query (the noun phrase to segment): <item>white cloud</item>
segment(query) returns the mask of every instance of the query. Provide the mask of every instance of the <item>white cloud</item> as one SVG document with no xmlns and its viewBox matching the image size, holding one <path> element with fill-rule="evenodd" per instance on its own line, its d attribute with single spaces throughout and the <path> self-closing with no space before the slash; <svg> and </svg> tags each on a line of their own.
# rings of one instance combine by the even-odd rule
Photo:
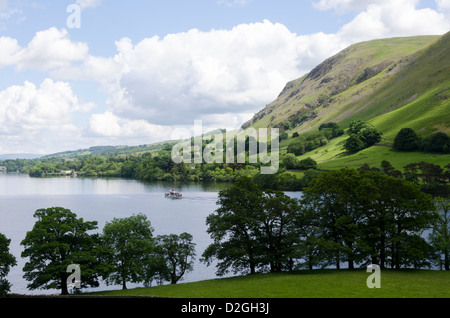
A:
<svg viewBox="0 0 450 318">
<path fill-rule="evenodd" d="M 14 64 L 16 62 L 16 58 L 15 56 L 20 50 L 21 49 L 17 41 L 18 40 L 13 39 L 9 37 L 0 37 L 0 68 L 6 66 Z"/>
<path fill-rule="evenodd" d="M 330 52 L 336 52 L 344 47 L 333 35 L 317 34 L 309 36 L 299 36 L 291 32 L 283 25 L 264 21 L 263 23 L 245 24 L 239 25 L 230 30 L 213 30 L 204 33 L 195 29 L 185 33 L 172 34 L 163 38 L 155 37 L 144 39 L 135 45 L 126 37 L 116 43 L 118 53 L 113 60 L 122 65 L 123 72 L 108 105 L 110 111 L 117 115 L 134 119 L 145 119 L 154 124 L 189 124 L 207 114 L 211 118 L 221 113 L 238 114 L 256 113 L 261 107 L 275 98 L 287 82 L 307 72 L 321 59 L 327 58 Z"/>
<path fill-rule="evenodd" d="M 21 49 L 16 55 L 16 65 L 19 70 L 24 70 L 30 68 L 41 70 L 49 70 L 68 66 L 75 62 L 85 60 L 88 56 L 88 45 L 84 43 L 71 41 L 69 37 L 68 32 L 64 29 L 59 30 L 53 27 L 48 30 L 37 32 L 35 36 L 31 41 L 26 48 Z"/>
<path fill-rule="evenodd" d="M 44 143 L 44 139 L 48 142 L 54 141 L 56 144 L 69 135 L 73 139 L 75 134 L 79 129 L 72 123 L 73 115 L 79 112 L 88 112 L 95 106 L 91 103 L 84 103 L 78 99 L 72 90 L 69 84 L 64 82 L 55 82 L 50 79 L 45 79 L 38 88 L 34 83 L 26 81 L 23 86 L 11 86 L 0 92 L 0 135 L 2 135 L 3 145 L 9 145 L 10 150 L 25 140 L 30 143 L 29 147 L 38 147 Z"/>
<path fill-rule="evenodd" d="M 354 42 L 362 41 L 376 38 L 405 36 L 439 34 L 443 34 L 450 29 L 450 19 L 443 14 L 429 8 L 417 9 L 418 0 L 397 0 L 395 1 L 384 1 L 376 2 L 367 6 L 365 10 L 357 15 L 351 22 L 343 26 L 338 33 L 338 36 L 349 41 Z M 343 0 L 340 1 L 336 0 L 335 2 L 347 2 Z"/>
<path fill-rule="evenodd" d="M 437 5 L 439 10 L 444 11 L 450 11 L 450 0 L 436 0 Z"/>
<path fill-rule="evenodd" d="M 89 125 L 89 130 L 94 136 L 112 138 L 130 139 L 138 140 L 141 142 L 147 143 L 170 139 L 172 128 L 165 126 L 149 124 L 146 120 L 132 120 L 121 118 L 110 112 L 105 112 L 104 114 L 92 114 Z"/>
<path fill-rule="evenodd" d="M 442 34 L 450 29 L 449 18 L 444 12 L 449 6 L 449 0 L 436 0 L 441 11 L 417 8 L 418 0 L 363 0 L 321 0 L 314 3 L 319 10 L 356 11 L 355 18 L 333 34 L 320 33 L 301 35 L 291 32 L 284 25 L 267 21 L 239 25 L 229 30 L 213 30 L 205 32 L 194 29 L 187 32 L 158 37 L 145 38 L 136 43 L 125 37 L 116 42 L 116 54 L 108 57 L 92 56 L 86 43 L 71 40 L 67 31 L 52 28 L 37 33 L 27 46 L 21 47 L 14 38 L 0 37 L 0 68 L 13 64 L 19 72 L 30 69 L 42 71 L 61 81 L 45 80 L 39 88 L 28 82 L 21 86 L 14 86 L 0 92 L 0 134 L 13 136 L 15 132 L 32 136 L 51 131 L 59 131 L 51 139 L 58 143 L 72 133 L 81 138 L 81 128 L 75 126 L 71 118 L 74 114 L 90 109 L 93 105 L 80 103 L 65 80 L 87 80 L 97 83 L 108 96 L 103 113 L 92 115 L 86 125 L 85 138 L 107 138 L 102 140 L 121 139 L 147 141 L 165 140 L 178 127 L 189 127 L 197 120 L 203 120 L 205 132 L 216 128 L 236 129 L 254 114 L 275 99 L 286 83 L 310 71 L 313 67 L 350 44 L 376 38 L 425 34 Z M 101 1 L 85 1 L 82 5 L 87 8 L 98 5 Z"/>
<path fill-rule="evenodd" d="M 214 30 L 204 32 L 194 29 L 187 32 L 158 37 L 146 38 L 135 44 L 127 37 L 116 42 L 117 54 L 110 58 L 87 57 L 82 65 L 66 69 L 60 74 L 98 81 L 110 96 L 106 104 L 108 113 L 96 119 L 110 120 L 111 126 L 100 130 L 101 124 L 90 126 L 100 134 L 113 135 L 122 134 L 127 123 L 144 120 L 151 124 L 168 126 L 193 124 L 194 120 L 202 119 L 206 127 L 227 128 L 234 124 L 236 129 L 249 115 L 258 111 L 266 104 L 273 101 L 287 82 L 304 74 L 328 57 L 353 43 L 383 37 L 444 33 L 449 23 L 442 14 L 430 9 L 416 9 L 417 0 L 405 0 L 364 1 L 364 10 L 335 34 L 320 33 L 305 35 L 294 34 L 283 25 L 266 21 L 259 23 L 239 25 L 230 30 Z M 361 2 L 352 0 L 329 0 L 316 3 L 324 9 L 346 10 Z M 138 134 L 137 130 L 127 129 L 127 135 Z M 114 124 L 113 118 L 126 120 L 118 125 Z"/>
</svg>

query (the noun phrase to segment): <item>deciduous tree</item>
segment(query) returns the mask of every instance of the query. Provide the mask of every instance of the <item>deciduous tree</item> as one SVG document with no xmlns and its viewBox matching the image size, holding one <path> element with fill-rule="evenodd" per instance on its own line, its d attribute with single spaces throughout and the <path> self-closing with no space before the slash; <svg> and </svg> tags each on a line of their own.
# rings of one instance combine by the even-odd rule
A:
<svg viewBox="0 0 450 318">
<path fill-rule="evenodd" d="M 20 243 L 25 247 L 21 257 L 29 258 L 23 269 L 25 279 L 31 282 L 28 286 L 31 289 L 61 289 L 61 293 L 64 295 L 68 294 L 67 279 L 69 275 L 67 271 L 68 266 L 74 264 L 80 265 L 83 279 L 81 280 L 82 287 L 91 286 L 98 286 L 98 275 L 97 271 L 98 267 L 98 240 L 96 235 L 90 235 L 89 232 L 97 229 L 97 222 L 86 222 L 81 218 L 77 218 L 76 214 L 67 209 L 59 207 L 44 209 L 40 209 L 35 212 L 34 216 L 37 220 L 32 230 L 27 233 L 25 239 Z"/>
<path fill-rule="evenodd" d="M 153 229 L 150 222 L 144 214 L 138 214 L 125 218 L 115 218 L 111 221 L 105 224 L 103 229 L 102 240 L 106 252 L 103 260 L 106 264 L 107 268 L 103 276 L 108 284 L 121 284 L 123 289 L 127 289 L 126 282 L 145 282 L 149 275 L 146 271 L 148 263 L 153 259 L 151 257 L 154 253 L 154 246 Z"/>
<path fill-rule="evenodd" d="M 0 297 L 5 296 L 10 290 L 11 284 L 6 280 L 6 276 L 7 276 L 12 266 L 17 265 L 15 257 L 9 252 L 9 247 L 11 240 L 4 235 L 0 233 Z"/>
</svg>

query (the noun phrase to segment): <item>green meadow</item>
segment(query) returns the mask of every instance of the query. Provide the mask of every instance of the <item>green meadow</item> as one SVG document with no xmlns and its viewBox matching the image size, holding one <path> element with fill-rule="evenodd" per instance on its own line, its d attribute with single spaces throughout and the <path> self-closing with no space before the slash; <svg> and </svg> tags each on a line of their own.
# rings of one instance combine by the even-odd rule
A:
<svg viewBox="0 0 450 318">
<path fill-rule="evenodd" d="M 189 283 L 123 290 L 99 292 L 90 294 L 88 296 L 135 296 L 185 298 L 450 298 L 450 272 L 446 271 L 414 270 L 381 270 L 381 288 L 368 288 L 366 282 L 371 274 L 363 270 L 306 270 L 291 273 L 261 274 L 218 279 Z"/>
</svg>

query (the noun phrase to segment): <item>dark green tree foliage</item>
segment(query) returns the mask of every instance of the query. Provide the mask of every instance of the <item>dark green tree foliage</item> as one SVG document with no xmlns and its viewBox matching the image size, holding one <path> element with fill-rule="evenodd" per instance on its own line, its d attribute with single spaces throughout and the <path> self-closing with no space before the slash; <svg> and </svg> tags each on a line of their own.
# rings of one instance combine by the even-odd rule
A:
<svg viewBox="0 0 450 318">
<path fill-rule="evenodd" d="M 446 270 L 450 270 L 450 200 L 445 198 L 438 197 L 436 200 L 436 208 L 439 216 L 433 224 L 432 231 L 429 236 L 429 239 L 433 248 L 433 262 L 438 266 Z"/>
<path fill-rule="evenodd" d="M 360 170 L 356 171 L 344 169 L 339 171 L 327 172 L 314 179 L 305 191 L 305 200 L 309 202 L 315 206 L 322 222 L 320 227 L 323 232 L 323 237 L 329 241 L 330 250 L 335 256 L 336 268 L 339 262 L 347 260 L 351 269 L 354 261 L 360 261 L 369 255 L 373 262 L 385 268 L 389 262 L 391 267 L 396 268 L 403 266 L 424 266 L 420 263 L 429 256 L 415 252 L 407 246 L 418 245 L 428 246 L 421 236 L 422 232 L 430 226 L 435 218 L 433 201 L 430 196 L 422 192 L 418 186 L 398 178 L 387 176 L 377 172 Z"/>
<path fill-rule="evenodd" d="M 344 146 L 346 150 L 352 153 L 355 153 L 367 147 L 365 145 L 364 143 L 358 134 L 350 134 L 349 138 L 346 141 Z"/>
<path fill-rule="evenodd" d="M 172 284 L 176 284 L 180 280 L 181 280 L 185 273 L 192 271 L 195 258 L 195 243 L 192 242 L 193 236 L 187 233 L 183 233 L 179 235 L 172 234 L 170 235 L 161 235 L 156 238 L 157 245 L 156 248 L 156 255 L 158 255 L 163 262 L 161 268 L 158 270 L 162 279 L 168 281 Z"/>
<path fill-rule="evenodd" d="M 349 137 L 344 146 L 349 152 L 355 153 L 361 150 L 369 147 L 381 141 L 382 134 L 376 130 L 374 126 L 369 123 L 359 120 L 355 120 L 350 123 L 350 126 L 348 131 Z"/>
<path fill-rule="evenodd" d="M 300 235 L 299 230 L 303 228 L 299 210 L 298 201 L 287 196 L 281 192 L 268 190 L 262 191 L 248 178 L 244 177 L 228 189 L 220 192 L 218 203 L 220 207 L 207 218 L 208 232 L 214 241 L 203 253 L 202 260 L 209 265 L 214 259 L 218 260 L 217 273 L 220 277 L 231 270 L 235 273 L 248 273 L 252 274 L 258 271 L 267 271 L 276 272 L 294 268 Z"/>
<path fill-rule="evenodd" d="M 204 251 L 202 260 L 209 264 L 216 258 L 219 276 L 231 270 L 235 273 L 254 273 L 258 271 L 269 271 L 274 272 L 305 267 L 310 268 L 333 265 L 338 269 L 346 261 L 348 268 L 373 263 L 392 268 L 411 267 L 418 268 L 428 266 L 431 250 L 431 246 L 422 236 L 424 230 L 429 229 L 436 219 L 433 202 L 430 196 L 422 192 L 419 186 L 399 178 L 373 171 L 342 169 L 343 170 L 323 172 L 310 181 L 301 200 L 291 199 L 281 192 L 262 191 L 248 178 L 241 179 L 230 188 L 219 193 L 218 209 L 207 218 L 208 231 L 214 242 Z"/>
<path fill-rule="evenodd" d="M 11 240 L 4 235 L 0 233 L 0 297 L 5 296 L 10 290 L 11 284 L 6 280 L 6 276 L 7 276 L 11 268 L 17 264 L 15 258 L 9 251 L 9 247 Z"/>
<path fill-rule="evenodd" d="M 393 144 L 394 149 L 401 151 L 413 151 L 418 149 L 419 145 L 419 138 L 417 134 L 413 129 L 409 128 L 402 128 L 397 135 L 394 140 L 394 146 Z"/>
<path fill-rule="evenodd" d="M 259 244 L 254 235 L 254 229 L 262 212 L 263 206 L 261 199 L 263 193 L 256 184 L 254 184 L 250 178 L 244 177 L 238 180 L 233 186 L 228 189 L 219 192 L 219 197 L 218 202 L 219 208 L 212 214 L 207 217 L 206 223 L 208 227 L 207 231 L 213 240 L 213 242 L 203 253 L 203 259 L 207 264 L 211 264 L 212 260 L 215 259 L 219 260 L 217 274 L 220 276 L 226 275 L 231 267 L 235 273 L 244 272 L 255 273 L 260 260 L 257 251 Z"/>
<path fill-rule="evenodd" d="M 393 167 L 389 161 L 385 160 L 383 160 L 381 164 L 382 170 L 385 174 L 391 176 L 401 178 L 402 176 L 402 175 L 401 171 L 397 170 Z"/>
<path fill-rule="evenodd" d="M 298 164 L 297 168 L 303 170 L 315 169 L 317 166 L 317 162 L 311 158 L 309 157 L 299 161 Z"/>
<path fill-rule="evenodd" d="M 282 164 L 286 169 L 291 170 L 298 169 L 302 170 L 315 169 L 317 166 L 317 162 L 311 158 L 310 157 L 300 160 L 297 159 L 294 154 L 290 153 L 288 153 L 282 157 Z"/>
<path fill-rule="evenodd" d="M 351 170 L 342 170 L 323 173 L 317 178 L 312 181 L 310 185 L 305 191 L 304 199 L 307 204 L 312 206 L 317 214 L 318 224 L 322 238 L 326 244 L 324 244 L 325 250 L 329 255 L 328 259 L 333 260 L 336 268 L 340 268 L 340 265 L 343 260 L 348 260 L 348 268 L 354 268 L 355 261 L 360 261 L 357 251 L 361 248 L 360 243 L 361 230 L 359 226 L 363 218 L 364 208 L 359 202 L 364 199 L 365 193 L 373 191 L 369 183 L 364 182 L 361 176 L 357 171 Z"/>
<path fill-rule="evenodd" d="M 121 284 L 123 289 L 127 289 L 126 283 L 129 282 L 137 283 L 148 280 L 151 276 L 147 271 L 153 259 L 155 243 L 153 236 L 153 229 L 150 222 L 144 214 L 138 214 L 125 218 L 115 218 L 111 221 L 105 224 L 103 230 L 102 241 L 104 245 L 105 252 L 103 256 L 103 260 L 107 266 L 104 273 L 104 278 L 108 284 Z"/>
<path fill-rule="evenodd" d="M 450 137 L 444 132 L 439 132 L 434 134 L 429 137 L 424 139 L 423 144 L 422 146 L 424 151 L 442 153 L 450 153 Z"/>
<path fill-rule="evenodd" d="M 344 130 L 340 128 L 340 127 L 337 123 L 331 122 L 328 123 L 320 124 L 319 131 L 325 132 L 326 136 L 330 139 L 333 138 L 338 137 L 344 134 Z"/>
<path fill-rule="evenodd" d="M 29 258 L 23 269 L 25 279 L 31 282 L 28 286 L 31 290 L 38 289 L 61 289 L 61 293 L 64 295 L 68 294 L 67 278 L 70 274 L 66 272 L 69 265 L 76 264 L 80 265 L 82 273 L 82 287 L 93 286 L 98 286 L 98 246 L 99 241 L 97 236 L 88 234 L 88 232 L 97 229 L 97 222 L 86 222 L 81 218 L 77 218 L 76 214 L 67 209 L 59 207 L 37 210 L 34 215 L 37 220 L 32 230 L 27 233 L 25 239 L 20 243 L 25 247 L 21 257 Z"/>
<path fill-rule="evenodd" d="M 292 269 L 293 265 L 293 261 L 296 257 L 295 245 L 298 241 L 299 235 L 300 223 L 298 219 L 299 213 L 299 209 L 298 202 L 281 192 L 273 191 L 266 191 L 263 199 L 264 207 L 261 211 L 261 215 L 257 218 L 260 220 L 256 224 L 254 235 L 259 239 L 260 247 L 261 265 L 269 265 L 270 272 L 279 272 L 285 269 Z"/>
</svg>

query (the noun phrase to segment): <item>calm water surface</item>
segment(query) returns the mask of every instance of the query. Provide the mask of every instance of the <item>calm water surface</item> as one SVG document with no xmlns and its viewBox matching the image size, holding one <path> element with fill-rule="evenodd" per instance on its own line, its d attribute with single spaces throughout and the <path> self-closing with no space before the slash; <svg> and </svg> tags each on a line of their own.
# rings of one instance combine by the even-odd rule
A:
<svg viewBox="0 0 450 318">
<path fill-rule="evenodd" d="M 137 181 L 118 179 L 51 178 L 31 178 L 25 175 L 3 174 L 0 178 L 0 233 L 11 239 L 10 252 L 17 258 L 17 266 L 13 267 L 6 279 L 12 284 L 11 293 L 30 294 L 59 294 L 58 290 L 39 290 L 31 291 L 27 289 L 27 282 L 23 277 L 22 268 L 27 260 L 20 257 L 23 247 L 19 244 L 25 237 L 27 231 L 32 229 L 36 220 L 33 215 L 38 208 L 63 207 L 71 210 L 86 221 L 97 221 L 99 233 L 105 224 L 113 219 L 126 217 L 139 213 L 147 215 L 154 229 L 154 236 L 165 234 L 179 234 L 186 232 L 192 234 L 196 244 L 197 256 L 193 272 L 186 274 L 182 282 L 189 282 L 215 278 L 215 266 L 207 267 L 198 261 L 205 248 L 212 242 L 206 231 L 205 218 L 217 208 L 216 204 L 218 192 L 225 185 L 183 185 L 177 186 L 166 183 L 158 183 L 148 184 Z M 183 193 L 183 200 L 172 200 L 164 198 L 164 193 L 172 188 Z M 107 286 L 102 283 L 100 287 L 88 290 L 120 289 L 122 286 Z M 129 288 L 137 287 L 142 285 L 127 284 Z"/>
<path fill-rule="evenodd" d="M 193 272 L 187 273 L 181 283 L 211 279 L 216 278 L 214 266 L 208 267 L 198 260 L 205 249 L 212 241 L 207 232 L 206 217 L 217 209 L 216 203 L 219 191 L 227 186 L 223 184 L 201 185 L 197 184 L 185 185 L 176 185 L 168 183 L 153 183 L 149 184 L 133 180 L 115 179 L 93 179 L 64 177 L 60 178 L 31 178 L 27 175 L 9 174 L 0 174 L 0 233 L 11 239 L 10 252 L 16 257 L 17 265 L 13 267 L 6 279 L 12 284 L 11 293 L 28 294 L 59 294 L 60 290 L 38 290 L 30 291 L 27 287 L 28 282 L 24 279 L 22 270 L 27 260 L 20 257 L 24 248 L 19 244 L 25 237 L 26 233 L 32 229 L 36 221 L 33 215 L 37 209 L 53 207 L 63 207 L 71 210 L 86 221 L 98 221 L 98 232 L 101 232 L 105 224 L 115 218 L 122 218 L 141 213 L 146 215 L 151 222 L 154 229 L 154 235 L 190 233 L 196 245 L 196 259 Z M 164 193 L 172 189 L 183 192 L 183 200 L 173 200 L 164 198 Z M 86 289 L 82 291 L 96 291 L 112 289 L 121 289 L 121 286 L 111 286 L 101 283 L 100 288 Z M 126 287 L 131 288 L 143 286 L 128 283 Z M 298 193 L 289 194 L 298 197 Z"/>
</svg>

